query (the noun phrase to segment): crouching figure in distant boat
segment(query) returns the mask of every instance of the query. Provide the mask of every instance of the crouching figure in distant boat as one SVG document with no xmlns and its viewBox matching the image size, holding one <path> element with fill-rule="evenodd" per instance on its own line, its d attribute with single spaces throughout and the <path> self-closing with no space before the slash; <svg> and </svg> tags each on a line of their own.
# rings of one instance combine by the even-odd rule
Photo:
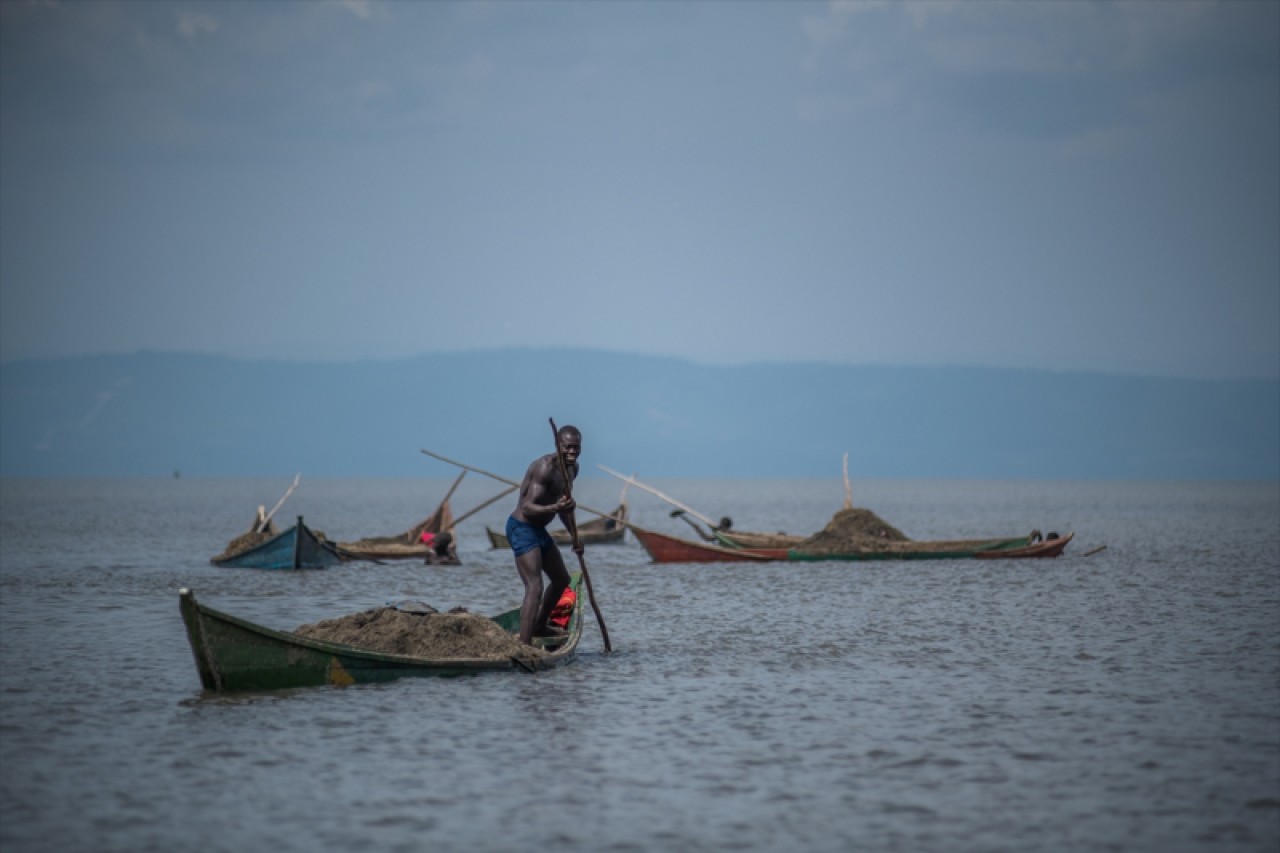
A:
<svg viewBox="0 0 1280 853">
<path fill-rule="evenodd" d="M 424 532 L 421 537 L 421 541 L 428 546 L 429 550 L 424 560 L 425 565 L 459 565 L 460 561 L 457 555 L 452 535 L 447 532 L 436 534 Z"/>
</svg>

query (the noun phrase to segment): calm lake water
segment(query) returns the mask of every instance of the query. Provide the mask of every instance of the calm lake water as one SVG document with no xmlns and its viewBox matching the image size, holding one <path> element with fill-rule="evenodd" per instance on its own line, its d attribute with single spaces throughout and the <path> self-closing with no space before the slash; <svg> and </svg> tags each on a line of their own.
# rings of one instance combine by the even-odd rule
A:
<svg viewBox="0 0 1280 853">
<path fill-rule="evenodd" d="M 213 568 L 207 561 L 285 491 L 288 480 L 2 481 L 0 493 L 0 850 L 19 851 L 499 850 L 1271 851 L 1280 850 L 1280 484 L 1031 483 L 883 481 L 855 483 L 854 500 L 919 540 L 1076 531 L 1066 555 L 1056 561 L 653 565 L 637 543 L 587 548 L 587 560 L 616 651 L 606 656 L 591 619 L 578 661 L 554 671 L 220 697 L 202 692 L 179 615 L 177 589 L 188 586 L 208 605 L 281 629 L 370 608 L 403 596 L 490 613 L 519 605 L 521 590 L 509 553 L 489 550 L 482 527 L 500 525 L 512 506 L 507 497 L 462 525 L 460 567 L 356 564 L 298 573 Z M 304 480 L 279 517 L 300 515 L 335 540 L 398 533 L 428 515 L 450 480 Z M 813 533 L 844 501 L 838 481 L 654 481 L 654 485 L 711 516 L 730 515 L 738 528 Z M 689 530 L 659 499 L 633 489 L 628 495 L 636 523 L 676 533 Z M 578 485 L 580 503 L 607 510 L 618 501 L 620 483 L 594 478 Z M 459 514 L 502 488 L 471 474 L 452 501 Z"/>
</svg>

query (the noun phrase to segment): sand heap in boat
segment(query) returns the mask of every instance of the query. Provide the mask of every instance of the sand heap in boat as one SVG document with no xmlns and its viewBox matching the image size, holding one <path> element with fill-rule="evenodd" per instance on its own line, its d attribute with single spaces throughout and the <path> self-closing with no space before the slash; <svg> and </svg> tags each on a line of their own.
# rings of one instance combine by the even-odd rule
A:
<svg viewBox="0 0 1280 853">
<path fill-rule="evenodd" d="M 260 532 L 249 531 L 231 540 L 222 553 L 214 557 L 214 561 L 225 560 L 252 549 L 279 535 L 279 530 L 272 524 L 267 530 Z"/>
<path fill-rule="evenodd" d="M 910 541 L 908 537 L 868 509 L 854 508 L 838 511 L 824 529 L 794 547 L 796 551 L 819 554 L 844 554 L 872 550 L 892 550 L 893 544 Z"/>
<path fill-rule="evenodd" d="M 383 607 L 298 627 L 294 633 L 305 638 L 345 644 L 362 649 L 421 658 L 497 659 L 504 660 L 512 658 L 527 662 L 543 656 L 543 651 L 523 644 L 491 619 L 459 609 L 446 613 L 418 613 L 404 612 L 393 607 Z"/>
</svg>

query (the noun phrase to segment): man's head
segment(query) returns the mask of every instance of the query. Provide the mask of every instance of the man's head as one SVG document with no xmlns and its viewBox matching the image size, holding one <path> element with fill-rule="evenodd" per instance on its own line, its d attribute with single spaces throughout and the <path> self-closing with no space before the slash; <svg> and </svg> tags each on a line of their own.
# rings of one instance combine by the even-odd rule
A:
<svg viewBox="0 0 1280 853">
<path fill-rule="evenodd" d="M 582 439 L 580 431 L 572 425 L 564 425 L 558 430 L 557 435 L 560 450 L 564 455 L 566 462 L 576 462 L 581 452 Z"/>
</svg>

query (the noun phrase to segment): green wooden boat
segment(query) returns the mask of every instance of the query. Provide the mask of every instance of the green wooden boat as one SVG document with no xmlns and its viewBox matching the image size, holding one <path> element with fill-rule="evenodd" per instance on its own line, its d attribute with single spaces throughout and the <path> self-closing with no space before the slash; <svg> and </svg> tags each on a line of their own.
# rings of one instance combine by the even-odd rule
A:
<svg viewBox="0 0 1280 853">
<path fill-rule="evenodd" d="M 1074 533 L 1043 540 L 1036 531 L 1025 537 L 985 540 L 931 541 L 911 541 L 887 543 L 882 547 L 849 553 L 815 553 L 792 550 L 787 553 L 787 560 L 796 562 L 914 560 L 969 559 L 1006 559 L 1051 558 L 1059 556 L 1073 537 Z"/>
<path fill-rule="evenodd" d="M 921 541 L 892 541 L 854 552 L 808 552 L 790 548 L 729 548 L 684 539 L 630 525 L 632 533 L 656 563 L 781 562 L 925 560 L 1044 558 L 1060 556 L 1074 534 L 1043 540 L 1034 532 L 1028 536 L 975 540 Z"/>
<path fill-rule="evenodd" d="M 530 661 L 507 658 L 467 658 L 425 659 L 372 651 L 342 644 L 312 640 L 261 626 L 198 603 L 192 590 L 179 590 L 180 610 L 202 685 L 206 690 L 220 692 L 253 691 L 317 686 L 379 683 L 406 677 L 452 677 L 499 671 L 535 671 L 555 667 L 575 657 L 583 626 L 581 572 L 571 576 L 571 586 L 577 594 L 565 636 L 555 638 L 555 645 L 545 645 L 546 654 Z M 504 629 L 513 634 L 519 631 L 519 608 L 490 617 Z"/>
</svg>

